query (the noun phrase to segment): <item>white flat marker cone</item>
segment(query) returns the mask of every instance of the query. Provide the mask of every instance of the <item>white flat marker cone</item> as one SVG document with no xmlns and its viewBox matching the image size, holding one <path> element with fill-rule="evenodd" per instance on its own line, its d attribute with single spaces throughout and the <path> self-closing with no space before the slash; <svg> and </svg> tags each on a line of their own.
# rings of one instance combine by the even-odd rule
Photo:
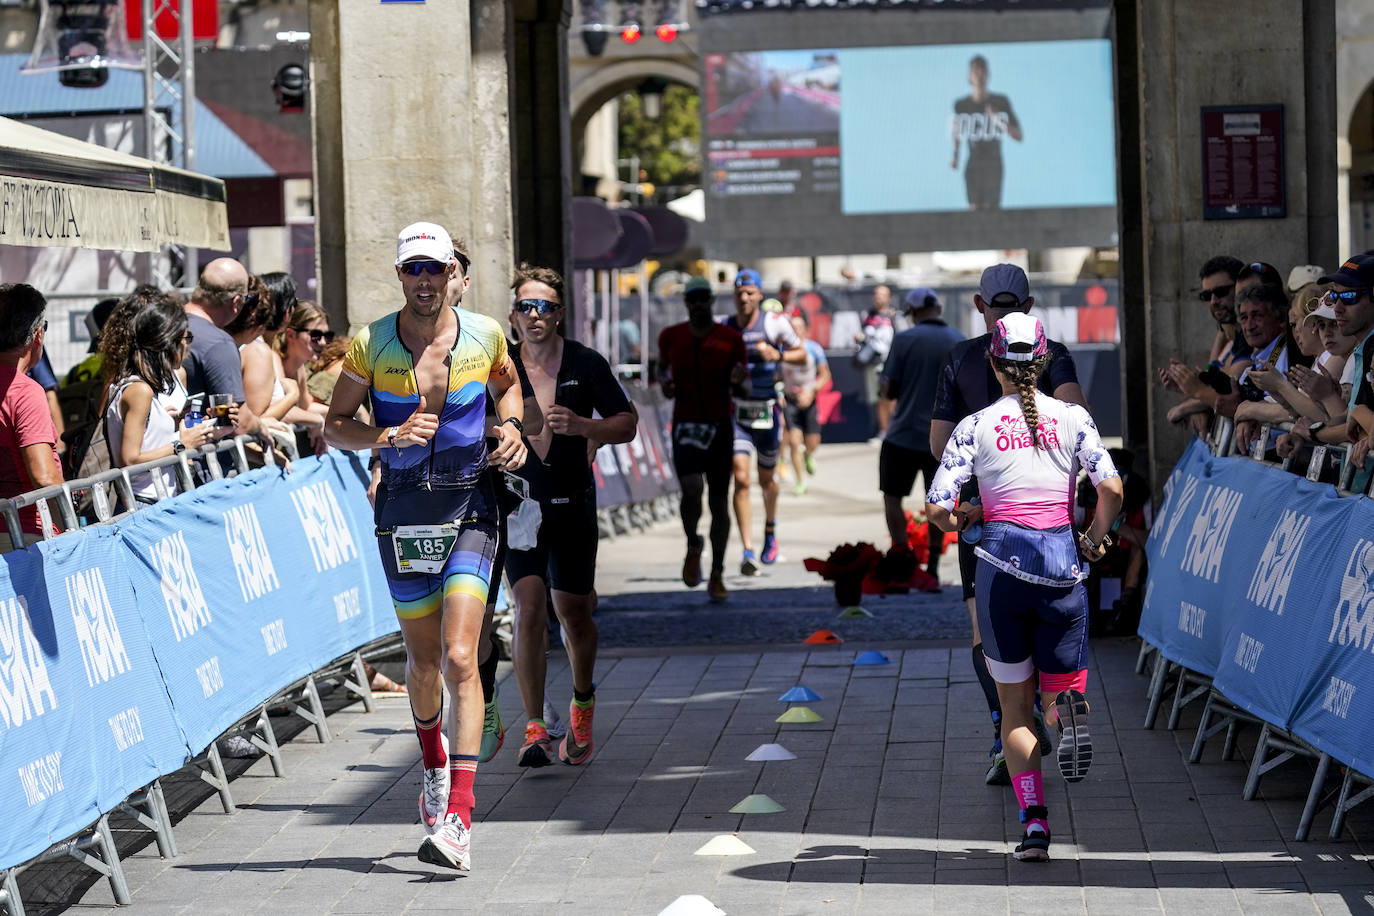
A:
<svg viewBox="0 0 1374 916">
<path fill-rule="evenodd" d="M 733 834 L 717 835 L 696 851 L 694 855 L 705 856 L 733 856 L 754 854 L 755 850 Z"/>
<path fill-rule="evenodd" d="M 725 911 L 717 907 L 706 898 L 700 895 L 684 895 L 679 897 L 671 904 L 659 912 L 658 916 L 726 916 Z"/>
<path fill-rule="evenodd" d="M 780 744 L 770 743 L 761 745 L 748 755 L 747 760 L 754 762 L 776 761 L 796 759 L 796 755 Z"/>
</svg>

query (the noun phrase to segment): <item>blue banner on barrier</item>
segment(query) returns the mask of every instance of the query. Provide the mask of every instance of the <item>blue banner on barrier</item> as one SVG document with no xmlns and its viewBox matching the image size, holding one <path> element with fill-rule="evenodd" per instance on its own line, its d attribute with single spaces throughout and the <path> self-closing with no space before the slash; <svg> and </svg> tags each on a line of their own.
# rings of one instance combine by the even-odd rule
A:
<svg viewBox="0 0 1374 916">
<path fill-rule="evenodd" d="M 1172 660 L 1212 678 L 1215 687 L 1234 703 L 1368 773 L 1374 763 L 1374 750 L 1355 723 L 1374 720 L 1374 542 L 1363 536 L 1374 529 L 1374 504 L 1362 497 L 1339 497 L 1334 489 L 1243 458 L 1212 458 L 1201 442 L 1193 442 L 1171 476 L 1168 495 L 1147 545 L 1151 569 L 1139 633 Z"/>
<path fill-rule="evenodd" d="M 295 462 L 289 475 L 271 467 L 212 483 L 138 512 L 120 527 L 131 556 L 130 570 L 179 720 L 183 722 L 191 748 L 197 753 L 245 713 L 285 685 L 356 646 L 396 629 L 369 520 L 358 517 L 367 507 L 363 474 L 355 456 L 331 452 L 322 459 L 310 458 Z"/>
<path fill-rule="evenodd" d="M 1317 533 L 1324 564 L 1313 572 L 1313 589 L 1307 597 L 1314 609 L 1305 648 L 1304 673 L 1293 686 L 1299 690 L 1293 732 L 1320 749 L 1366 774 L 1374 774 L 1374 739 L 1369 738 L 1369 727 L 1374 718 L 1374 505 L 1365 496 L 1341 500 L 1349 504 L 1350 515 L 1331 544 L 1329 529 Z"/>
<path fill-rule="evenodd" d="M 136 789 L 184 765 L 189 748 L 177 724 L 126 570 L 125 553 L 114 528 L 93 528 L 5 555 L 0 570 L 0 805 L 4 812 L 4 829 L 0 831 L 0 868 L 20 863 L 89 825 Z"/>
</svg>

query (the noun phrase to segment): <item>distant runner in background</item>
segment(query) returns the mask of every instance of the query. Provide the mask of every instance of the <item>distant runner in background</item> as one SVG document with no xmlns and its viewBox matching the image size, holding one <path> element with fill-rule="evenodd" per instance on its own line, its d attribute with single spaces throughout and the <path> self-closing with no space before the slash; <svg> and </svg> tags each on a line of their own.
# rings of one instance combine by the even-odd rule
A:
<svg viewBox="0 0 1374 916">
<path fill-rule="evenodd" d="M 673 399 L 672 447 L 674 468 L 682 490 L 680 511 L 688 546 L 681 576 L 689 589 L 700 583 L 704 542 L 698 532 L 704 491 L 711 511 L 710 536 L 712 551 L 708 595 L 715 602 L 729 597 L 722 577 L 730 526 L 728 492 L 732 467 L 733 413 L 732 392 L 747 389 L 747 356 L 743 337 L 733 328 L 715 321 L 711 312 L 715 297 L 708 279 L 694 276 L 687 284 L 683 296 L 690 320 L 663 329 L 658 342 L 660 382 L 664 395 Z"/>
<path fill-rule="evenodd" d="M 736 314 L 728 317 L 725 323 L 743 336 L 748 358 L 749 393 L 747 398 L 736 398 L 734 424 L 734 508 L 743 547 L 741 573 L 748 576 L 758 575 L 762 564 L 775 563 L 779 554 L 775 529 L 779 488 L 775 476 L 780 452 L 782 419 L 775 388 L 779 363 L 804 363 L 806 350 L 790 323 L 780 315 L 770 315 L 761 310 L 761 281 L 757 270 L 744 268 L 737 273 L 734 283 Z M 751 456 L 756 456 L 759 484 L 762 489 L 766 520 L 761 556 L 754 553 L 751 529 L 752 507 L 750 502 Z"/>
<path fill-rule="evenodd" d="M 824 350 L 819 343 L 809 338 L 805 314 L 799 311 L 790 317 L 793 329 L 802 340 L 807 360 L 803 363 L 783 363 L 782 370 L 784 401 L 785 434 L 791 463 L 796 476 L 794 493 L 799 496 L 805 494 L 807 487 L 804 475 L 814 475 L 816 471 L 815 454 L 821 441 L 821 426 L 817 403 L 817 394 L 831 383 L 831 375 L 828 361 Z"/>
</svg>

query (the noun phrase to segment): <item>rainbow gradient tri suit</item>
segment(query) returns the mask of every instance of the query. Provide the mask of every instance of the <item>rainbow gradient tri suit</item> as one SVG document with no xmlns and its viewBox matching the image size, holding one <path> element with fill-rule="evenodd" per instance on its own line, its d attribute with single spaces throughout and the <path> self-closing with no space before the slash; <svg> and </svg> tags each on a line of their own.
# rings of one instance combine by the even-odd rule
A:
<svg viewBox="0 0 1374 916">
<path fill-rule="evenodd" d="M 383 567 L 398 617 L 419 618 L 439 610 L 444 597 L 456 593 L 469 594 L 485 605 L 497 540 L 497 500 L 487 471 L 486 414 L 486 384 L 493 370 L 510 369 L 504 333 L 496 320 L 455 306 L 459 329 L 450 353 L 447 397 L 440 412 L 437 432 L 427 446 L 380 449 L 382 477 L 376 496 L 374 517 Z M 412 356 L 398 332 L 398 312 L 373 321 L 354 338 L 343 363 L 342 372 L 367 387 L 375 424 L 381 427 L 400 426 L 418 407 L 419 395 Z M 390 534 L 394 526 L 458 523 L 460 535 L 441 573 L 399 572 Z"/>
</svg>

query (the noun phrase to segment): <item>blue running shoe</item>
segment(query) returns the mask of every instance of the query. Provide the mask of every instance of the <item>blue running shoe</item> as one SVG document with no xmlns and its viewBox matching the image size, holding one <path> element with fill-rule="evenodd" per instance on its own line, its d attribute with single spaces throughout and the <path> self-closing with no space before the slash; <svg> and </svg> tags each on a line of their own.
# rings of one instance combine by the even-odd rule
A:
<svg viewBox="0 0 1374 916">
<path fill-rule="evenodd" d="M 775 563 L 778 558 L 779 552 L 775 533 L 770 532 L 765 534 L 763 543 L 763 547 L 760 559 L 766 565 L 771 565 Z"/>
<path fill-rule="evenodd" d="M 760 574 L 761 568 L 755 554 L 752 550 L 744 550 L 742 553 L 742 559 L 740 567 L 741 574 L 745 576 L 756 576 Z"/>
</svg>

